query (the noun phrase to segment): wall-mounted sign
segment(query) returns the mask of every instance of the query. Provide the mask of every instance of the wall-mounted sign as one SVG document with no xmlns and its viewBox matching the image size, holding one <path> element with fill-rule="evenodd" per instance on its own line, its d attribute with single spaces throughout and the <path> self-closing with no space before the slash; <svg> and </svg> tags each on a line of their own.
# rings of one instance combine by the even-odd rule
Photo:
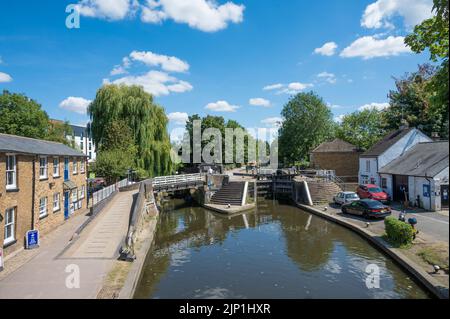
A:
<svg viewBox="0 0 450 319">
<path fill-rule="evenodd" d="M 430 185 L 423 185 L 423 197 L 428 197 L 426 198 L 430 197 L 430 191 L 431 193 Z"/>
<path fill-rule="evenodd" d="M 26 241 L 25 245 L 26 249 L 31 249 L 38 248 L 39 246 L 39 231 L 37 230 L 31 230 L 27 232 L 26 237 Z"/>
<path fill-rule="evenodd" d="M 4 268 L 4 261 L 3 250 L 4 249 L 0 248 L 0 270 L 1 272 Z"/>
</svg>

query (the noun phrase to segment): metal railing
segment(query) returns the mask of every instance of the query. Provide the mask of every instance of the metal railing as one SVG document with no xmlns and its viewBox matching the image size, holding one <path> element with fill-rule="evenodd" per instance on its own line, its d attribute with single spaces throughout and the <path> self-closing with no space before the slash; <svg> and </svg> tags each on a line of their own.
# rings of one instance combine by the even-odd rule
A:
<svg viewBox="0 0 450 319">
<path fill-rule="evenodd" d="M 129 180 L 125 179 L 117 183 L 104 188 L 92 194 L 92 205 L 94 206 L 106 199 L 108 198 L 117 191 L 121 188 L 126 186 L 128 185 L 128 181 Z"/>
<path fill-rule="evenodd" d="M 154 188 L 158 188 L 182 184 L 189 184 L 203 181 L 204 179 L 204 175 L 200 174 L 189 174 L 185 175 L 179 175 L 169 176 L 157 177 L 152 180 L 152 184 Z"/>
</svg>

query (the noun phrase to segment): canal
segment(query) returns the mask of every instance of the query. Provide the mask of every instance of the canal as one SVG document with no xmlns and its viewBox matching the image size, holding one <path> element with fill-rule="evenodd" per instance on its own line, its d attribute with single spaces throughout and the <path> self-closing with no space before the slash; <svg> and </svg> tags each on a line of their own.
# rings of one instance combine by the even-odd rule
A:
<svg viewBox="0 0 450 319">
<path fill-rule="evenodd" d="M 255 211 L 231 217 L 213 213 L 197 206 L 188 206 L 182 201 L 175 200 L 167 203 L 161 213 L 154 244 L 147 257 L 134 298 L 253 298 L 401 298 L 428 298 L 427 293 L 410 278 L 398 265 L 351 231 L 291 206 L 271 200 L 261 202 Z M 378 265 L 380 276 L 379 289 L 368 289 L 366 285 L 366 268 L 370 265 Z"/>
</svg>

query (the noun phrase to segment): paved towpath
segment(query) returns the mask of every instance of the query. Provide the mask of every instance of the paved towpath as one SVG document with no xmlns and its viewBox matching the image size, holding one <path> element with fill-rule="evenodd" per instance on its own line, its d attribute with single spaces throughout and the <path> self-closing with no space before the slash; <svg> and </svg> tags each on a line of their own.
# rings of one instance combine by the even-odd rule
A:
<svg viewBox="0 0 450 319">
<path fill-rule="evenodd" d="M 83 217 L 76 218 L 60 227 L 50 241 L 42 244 L 37 254 L 29 261 L 15 271 L 0 280 L 0 299 L 14 298 L 36 299 L 34 298 L 53 299 L 88 299 L 95 298 L 102 286 L 103 280 L 118 256 L 118 250 L 127 231 L 130 211 L 136 191 L 118 193 L 114 198 L 94 220 L 87 226 L 76 240 L 68 244 L 78 226 L 83 222 Z"/>
</svg>

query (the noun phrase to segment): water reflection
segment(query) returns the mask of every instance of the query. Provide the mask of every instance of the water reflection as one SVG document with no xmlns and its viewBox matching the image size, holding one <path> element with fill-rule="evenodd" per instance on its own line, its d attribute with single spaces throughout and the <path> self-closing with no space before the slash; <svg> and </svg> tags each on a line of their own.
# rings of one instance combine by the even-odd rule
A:
<svg viewBox="0 0 450 319">
<path fill-rule="evenodd" d="M 373 247 L 352 232 L 296 208 L 273 201 L 261 202 L 253 212 L 231 216 L 226 216 L 209 212 L 199 207 L 189 207 L 178 201 L 170 201 L 161 215 L 153 247 L 147 258 L 135 297 L 140 298 L 320 298 L 420 298 L 427 297 L 424 291 L 408 278 L 407 274 Z M 364 270 L 370 264 L 379 265 L 381 272 L 380 289 L 367 289 L 365 282 L 367 275 Z"/>
</svg>

